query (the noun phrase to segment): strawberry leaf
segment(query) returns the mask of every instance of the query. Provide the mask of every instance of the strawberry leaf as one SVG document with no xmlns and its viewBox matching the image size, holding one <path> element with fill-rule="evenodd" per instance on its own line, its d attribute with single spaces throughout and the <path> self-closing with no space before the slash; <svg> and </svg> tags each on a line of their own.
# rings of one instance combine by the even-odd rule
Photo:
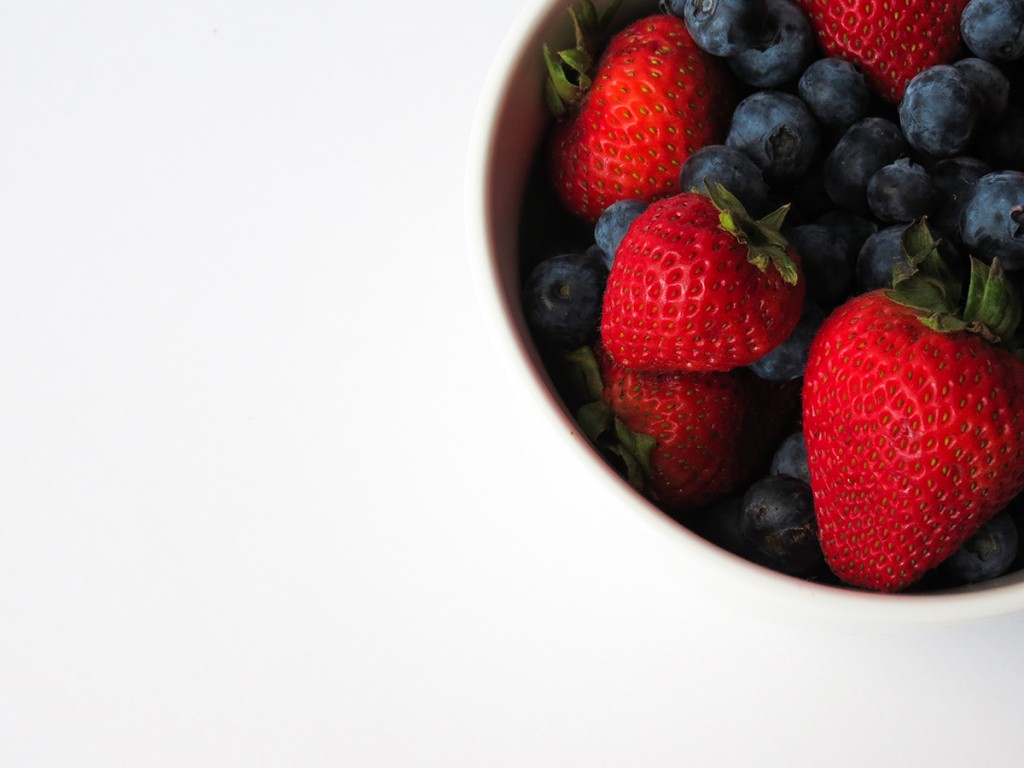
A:
<svg viewBox="0 0 1024 768">
<path fill-rule="evenodd" d="M 1022 317 L 1021 299 L 997 259 L 989 266 L 971 257 L 971 274 L 966 297 L 961 307 L 962 289 L 961 284 L 944 260 L 924 218 L 923 219 L 908 226 L 901 237 L 901 247 L 906 261 L 893 271 L 893 288 L 885 293 L 892 301 L 919 311 L 921 322 L 933 330 L 944 333 L 965 331 L 979 335 L 994 344 L 1008 344 L 1016 333 Z"/>
<path fill-rule="evenodd" d="M 597 29 L 602 34 L 607 31 L 611 24 L 614 17 L 617 13 L 622 4 L 622 0 L 614 0 L 605 10 L 599 13 L 597 23 Z"/>
<path fill-rule="evenodd" d="M 646 490 L 647 478 L 651 473 L 650 455 L 656 441 L 648 435 L 630 431 L 621 420 L 615 417 L 610 407 L 605 402 L 591 402 L 580 408 L 577 413 L 577 421 L 582 431 L 598 448 L 619 459 L 626 480 L 633 488 L 642 493 Z"/>
<path fill-rule="evenodd" d="M 758 224 L 762 227 L 770 231 L 779 232 L 791 208 L 791 204 L 787 203 L 758 220 Z"/>
<path fill-rule="evenodd" d="M 719 211 L 720 227 L 748 247 L 748 261 L 763 273 L 770 266 L 774 266 L 787 284 L 794 285 L 798 282 L 800 273 L 791 255 L 788 242 L 779 230 L 790 208 L 787 204 L 759 220 L 754 220 L 739 200 L 721 184 L 704 179 L 707 194 Z"/>
<path fill-rule="evenodd" d="M 583 405 L 576 409 L 576 421 L 582 433 L 600 450 L 617 459 L 620 469 L 631 486 L 640 492 L 644 493 L 651 470 L 650 456 L 656 442 L 650 435 L 631 431 L 614 413 L 612 409 L 603 399 L 604 384 L 596 354 L 590 346 L 584 346 L 563 354 L 559 360 L 565 369 L 563 373 L 564 384 Z"/>
<path fill-rule="evenodd" d="M 654 439 L 647 434 L 630 431 L 620 419 L 614 418 L 615 434 L 618 441 L 609 447 L 610 452 L 619 457 L 622 461 L 626 471 L 626 480 L 635 489 L 643 494 L 646 490 L 647 480 L 651 473 L 650 455 L 656 443 Z"/>
<path fill-rule="evenodd" d="M 994 343 L 1008 341 L 1015 333 L 1020 322 L 1022 311 L 1020 298 L 997 259 L 989 266 L 976 259 L 971 258 L 971 278 L 963 318 L 971 330 L 984 336 Z"/>
<path fill-rule="evenodd" d="M 599 443 L 601 439 L 614 425 L 614 416 L 609 406 L 600 400 L 583 405 L 577 412 L 577 420 L 582 431 L 593 443 Z"/>
<path fill-rule="evenodd" d="M 941 313 L 937 313 L 920 317 L 920 322 L 930 329 L 940 333 L 951 333 L 968 329 L 968 325 L 961 319 L 954 315 Z"/>
<path fill-rule="evenodd" d="M 589 88 L 589 78 L 574 68 L 572 51 L 563 51 L 554 55 L 546 44 L 543 48 L 544 61 L 548 71 L 548 78 L 545 83 L 545 99 L 550 110 L 555 117 L 562 117 L 579 99 L 582 92 L 580 82 L 585 79 Z"/>
<path fill-rule="evenodd" d="M 616 0 L 600 14 L 590 0 L 582 0 L 568 9 L 572 20 L 575 40 L 574 47 L 552 53 L 548 45 L 543 46 L 543 56 L 548 75 L 545 85 L 545 99 L 549 109 L 556 118 L 560 118 L 580 102 L 592 84 L 591 70 L 594 64 L 594 58 L 599 48 L 599 41 L 609 26 L 622 1 Z"/>
<path fill-rule="evenodd" d="M 635 459 L 646 475 L 650 475 L 652 469 L 650 459 L 652 451 L 656 444 L 655 439 L 648 434 L 630 431 L 621 420 L 616 417 L 615 422 L 615 433 L 620 443 Z"/>
<path fill-rule="evenodd" d="M 569 69 L 577 75 L 575 79 L 577 88 L 583 89 L 588 88 L 591 84 L 591 79 L 586 75 L 592 65 L 592 57 L 584 50 L 572 49 L 574 50 L 559 51 L 558 56 L 563 62 L 568 65 Z"/>
<path fill-rule="evenodd" d="M 939 252 L 938 243 L 932 235 L 926 221 L 922 219 L 907 226 L 900 239 L 902 259 L 893 272 L 892 288 L 888 293 L 889 297 L 898 303 L 919 310 L 929 317 L 936 317 L 940 315 L 956 315 L 961 293 L 960 283 L 946 265 Z"/>
<path fill-rule="evenodd" d="M 579 381 L 581 399 L 588 401 L 601 401 L 603 394 L 603 383 L 596 355 L 591 347 L 584 346 L 565 354 L 565 361 L 576 371 Z"/>
</svg>

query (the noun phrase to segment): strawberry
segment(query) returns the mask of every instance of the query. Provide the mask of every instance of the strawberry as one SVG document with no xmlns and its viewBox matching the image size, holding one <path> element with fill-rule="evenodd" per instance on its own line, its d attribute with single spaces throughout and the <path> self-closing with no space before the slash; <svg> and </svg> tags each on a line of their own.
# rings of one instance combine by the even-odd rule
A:
<svg viewBox="0 0 1024 768">
<path fill-rule="evenodd" d="M 989 267 L 974 259 L 965 302 L 961 303 L 961 284 L 943 264 L 925 224 L 909 226 L 901 241 L 909 265 L 895 272 L 893 289 L 872 291 L 849 300 L 827 319 L 812 345 L 803 388 L 803 417 L 811 480 L 822 548 L 833 571 L 847 584 L 887 592 L 904 590 L 949 556 L 1024 488 L 1024 362 L 1013 352 L 1021 302 L 996 261 Z"/>
<path fill-rule="evenodd" d="M 968 0 L 900 0 L 896 2 L 880 2 L 876 0 L 796 0 L 807 13 L 826 55 L 842 58 L 860 67 L 870 87 L 882 98 L 892 103 L 898 103 L 908 82 L 915 75 L 932 65 L 950 63 L 961 49 L 960 16 Z"/>
<path fill-rule="evenodd" d="M 682 164 L 693 151 L 707 144 L 723 142 L 736 101 L 733 76 L 724 64 L 697 48 L 681 18 L 659 13 L 635 22 L 612 37 L 596 66 L 592 68 L 592 41 L 618 5 L 599 17 L 589 0 L 585 0 L 570 10 L 576 27 L 576 48 L 553 54 L 545 47 L 545 55 L 550 75 L 547 94 L 549 104 L 558 118 L 549 138 L 548 157 L 552 182 L 565 207 L 579 218 L 593 223 L 611 203 L 628 198 L 650 201 L 677 191 Z"/>
<path fill-rule="evenodd" d="M 619 366 L 598 343 L 595 350 L 584 348 L 571 354 L 575 363 L 589 372 L 592 401 L 579 409 L 579 421 L 584 432 L 626 466 L 629 482 L 669 514 L 681 515 L 708 505 L 739 489 L 765 460 L 790 425 L 783 417 L 788 410 L 777 406 L 797 402 L 776 388 L 769 393 L 758 379 L 747 371 L 700 373 L 675 372 L 644 373 Z M 765 421 L 767 408 L 772 407 L 773 419 Z"/>
<path fill-rule="evenodd" d="M 635 219 L 617 250 L 604 296 L 601 337 L 608 352 L 620 365 L 646 371 L 725 371 L 750 364 L 786 339 L 799 321 L 805 290 L 799 259 L 778 231 L 789 207 L 785 207 L 756 222 L 736 199 L 719 184 L 710 184 L 706 195 L 688 191 L 653 203 Z"/>
</svg>

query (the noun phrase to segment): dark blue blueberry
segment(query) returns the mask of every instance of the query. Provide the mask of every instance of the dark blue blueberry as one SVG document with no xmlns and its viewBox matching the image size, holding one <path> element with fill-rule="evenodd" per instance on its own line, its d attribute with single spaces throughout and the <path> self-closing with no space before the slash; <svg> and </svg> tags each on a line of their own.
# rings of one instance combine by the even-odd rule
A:
<svg viewBox="0 0 1024 768">
<path fill-rule="evenodd" d="M 824 574 L 826 567 L 817 534 L 817 527 L 811 490 L 806 482 L 787 475 L 772 475 L 756 481 L 743 496 L 739 530 L 743 538 L 756 554 L 756 559 L 766 566 L 789 575 L 807 578 Z"/>
<path fill-rule="evenodd" d="M 1024 0 L 969 0 L 961 15 L 960 31 L 963 41 L 973 54 L 981 58 L 994 62 L 1007 62 L 1017 60 L 1024 52 Z"/>
<path fill-rule="evenodd" d="M 878 170 L 869 180 L 866 192 L 869 207 L 872 213 L 880 220 L 887 223 L 911 222 L 931 213 L 938 203 L 938 192 L 929 174 L 921 165 L 912 162 L 907 158 L 901 158 Z"/>
<path fill-rule="evenodd" d="M 825 319 L 825 312 L 810 300 L 804 304 L 800 319 L 788 338 L 753 363 L 749 367 L 758 377 L 767 381 L 786 382 L 802 377 L 805 373 L 811 343 Z"/>
<path fill-rule="evenodd" d="M 790 228 L 785 231 L 785 237 L 800 257 L 802 267 L 807 283 L 807 298 L 825 307 L 834 306 L 841 302 L 848 292 L 853 275 L 852 264 L 848 256 L 849 244 L 834 230 L 819 223 L 810 223 Z"/>
<path fill-rule="evenodd" d="M 962 153 L 970 144 L 974 136 L 980 113 L 970 80 L 955 66 L 942 64 L 925 69 L 910 80 L 898 108 L 900 124 L 907 142 L 919 152 L 936 158 L 949 157 Z"/>
<path fill-rule="evenodd" d="M 867 117 L 855 123 L 844 132 L 826 159 L 824 166 L 824 183 L 829 196 L 836 205 L 851 212 L 865 214 L 869 212 L 866 194 L 868 181 L 875 172 L 907 153 L 909 149 L 899 127 L 891 121 L 880 117 Z"/>
<path fill-rule="evenodd" d="M 610 270 L 618 247 L 635 218 L 648 207 L 648 203 L 642 200 L 626 199 L 612 204 L 602 213 L 595 225 L 594 236 L 596 244 L 603 252 L 605 265 Z"/>
<path fill-rule="evenodd" d="M 730 67 L 741 81 L 757 88 L 777 88 L 796 80 L 814 55 L 816 36 L 809 19 L 802 9 L 790 0 L 767 0 L 768 15 L 765 32 L 754 44 L 728 58 Z"/>
<path fill-rule="evenodd" d="M 726 57 L 734 55 L 754 44 L 762 37 L 767 15 L 767 0 L 667 0 L 661 4 L 667 12 L 683 19 L 695 43 L 705 51 L 715 56 Z"/>
<path fill-rule="evenodd" d="M 849 62 L 836 58 L 823 58 L 813 62 L 806 69 L 798 82 L 798 93 L 821 124 L 833 128 L 846 128 L 867 115 L 870 104 L 870 91 L 860 70 Z"/>
<path fill-rule="evenodd" d="M 954 62 L 954 66 L 968 79 L 978 106 L 980 119 L 996 120 L 1003 114 L 1008 105 L 1010 93 L 1010 81 L 999 67 L 983 59 L 975 57 L 967 57 Z"/>
<path fill-rule="evenodd" d="M 523 306 L 526 320 L 540 342 L 566 349 L 574 349 L 590 343 L 596 338 L 599 329 L 603 296 L 609 272 L 600 256 L 592 250 L 584 254 L 562 254 L 542 260 L 529 274 L 523 288 Z"/>
<path fill-rule="evenodd" d="M 818 125 L 805 104 L 796 96 L 776 91 L 759 91 L 743 99 L 735 109 L 726 143 L 744 152 L 759 167 L 770 184 L 790 183 L 802 176 L 816 162 L 820 138 Z"/>
<path fill-rule="evenodd" d="M 769 470 L 771 475 L 784 475 L 796 478 L 810 485 L 810 474 L 808 462 L 808 456 L 805 438 L 802 431 L 792 434 L 781 443 L 773 456 Z"/>
<path fill-rule="evenodd" d="M 960 217 L 964 202 L 970 190 L 978 180 L 994 170 L 989 164 L 977 158 L 968 156 L 959 156 L 940 160 L 931 167 L 930 174 L 939 196 L 939 205 L 930 217 L 929 221 L 936 233 L 957 243 L 961 243 L 960 228 Z"/>
<path fill-rule="evenodd" d="M 694 190 L 705 194 L 705 181 L 719 183 L 735 195 L 748 211 L 755 215 L 767 214 L 766 205 L 769 189 L 758 166 L 746 155 L 734 147 L 723 145 L 709 145 L 694 151 L 684 163 L 680 173 L 679 188 L 684 191 Z"/>
<path fill-rule="evenodd" d="M 833 230 L 840 239 L 845 242 L 847 259 L 851 268 L 855 265 L 858 254 L 864 242 L 879 229 L 877 223 L 865 216 L 841 209 L 826 212 L 817 218 L 816 223 L 821 224 Z"/>
<path fill-rule="evenodd" d="M 1018 553 L 1019 533 L 1015 522 L 1010 513 L 1004 510 L 988 521 L 952 555 L 940 564 L 939 569 L 944 576 L 961 583 L 977 583 L 993 579 L 1006 573 L 1014 562 Z"/>
<path fill-rule="evenodd" d="M 961 213 L 960 230 L 963 243 L 973 256 L 988 264 L 997 257 L 1005 269 L 1012 270 L 1024 268 L 1024 171 L 999 171 L 985 176 L 978 180 L 970 190 Z"/>
</svg>

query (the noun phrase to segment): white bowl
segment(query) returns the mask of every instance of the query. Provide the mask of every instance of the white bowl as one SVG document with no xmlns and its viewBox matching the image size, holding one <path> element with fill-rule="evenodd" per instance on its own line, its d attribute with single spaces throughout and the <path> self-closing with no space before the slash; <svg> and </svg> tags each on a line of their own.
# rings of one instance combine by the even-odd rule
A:
<svg viewBox="0 0 1024 768">
<path fill-rule="evenodd" d="M 482 91 L 468 156 L 466 213 L 469 246 L 483 310 L 498 348 L 522 383 L 523 396 L 550 415 L 552 439 L 568 440 L 567 449 L 589 455 L 593 465 L 593 482 L 603 484 L 624 515 L 647 515 L 678 550 L 716 589 L 725 584 L 749 604 L 772 611 L 774 607 L 813 620 L 840 620 L 857 624 L 904 628 L 964 623 L 1024 610 L 1024 572 L 1018 572 L 986 583 L 944 592 L 888 595 L 814 584 L 773 572 L 726 552 L 673 521 L 627 486 L 578 433 L 553 388 L 532 342 L 519 305 L 518 222 L 527 175 L 548 119 L 543 97 L 544 69 L 540 54 L 543 43 L 565 47 L 572 38 L 567 8 L 570 0 L 529 0 L 501 45 Z M 625 0 L 617 18 L 621 24 L 656 10 L 654 0 Z"/>
</svg>

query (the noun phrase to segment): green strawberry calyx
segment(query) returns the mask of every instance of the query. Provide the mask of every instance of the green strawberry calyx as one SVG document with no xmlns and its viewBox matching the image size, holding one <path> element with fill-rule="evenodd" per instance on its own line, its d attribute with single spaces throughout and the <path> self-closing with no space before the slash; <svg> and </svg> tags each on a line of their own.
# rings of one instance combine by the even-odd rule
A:
<svg viewBox="0 0 1024 768">
<path fill-rule="evenodd" d="M 656 444 L 655 439 L 647 434 L 630 430 L 614 413 L 611 408 L 603 399 L 604 385 L 596 355 L 588 345 L 566 353 L 565 362 L 572 370 L 576 379 L 575 383 L 576 397 L 584 403 L 576 410 L 577 421 L 584 435 L 598 448 L 619 459 L 624 470 L 625 478 L 632 487 L 641 493 L 646 492 L 647 480 L 651 473 L 651 453 Z"/>
<path fill-rule="evenodd" d="M 918 311 L 922 323 L 933 330 L 944 333 L 966 332 L 978 335 L 995 345 L 1018 347 L 1016 336 L 1022 316 L 1021 298 L 1007 277 L 997 258 L 989 265 L 971 256 L 969 280 L 965 296 L 960 278 L 955 276 L 939 252 L 939 242 L 933 236 L 924 218 L 908 226 L 900 239 L 904 260 L 894 269 L 892 289 L 886 291 L 886 295 L 895 302 Z"/>
<path fill-rule="evenodd" d="M 719 183 L 704 179 L 707 194 L 719 212 L 720 227 L 748 248 L 748 261 L 764 273 L 771 265 L 780 273 L 786 283 L 794 285 L 799 281 L 799 271 L 792 257 L 788 242 L 781 232 L 781 227 L 790 208 L 789 204 L 784 205 L 761 219 L 755 219 L 735 196 Z"/>
<path fill-rule="evenodd" d="M 594 55 L 598 47 L 598 42 L 607 30 L 623 0 L 615 0 L 603 11 L 599 12 L 590 0 L 581 0 L 569 8 L 569 14 L 572 20 L 575 37 L 575 46 L 553 53 L 548 45 L 544 45 L 543 54 L 548 76 L 545 87 L 545 97 L 549 108 L 555 117 L 560 117 L 573 109 L 582 99 L 592 84 L 591 70 L 594 64 Z"/>
</svg>

